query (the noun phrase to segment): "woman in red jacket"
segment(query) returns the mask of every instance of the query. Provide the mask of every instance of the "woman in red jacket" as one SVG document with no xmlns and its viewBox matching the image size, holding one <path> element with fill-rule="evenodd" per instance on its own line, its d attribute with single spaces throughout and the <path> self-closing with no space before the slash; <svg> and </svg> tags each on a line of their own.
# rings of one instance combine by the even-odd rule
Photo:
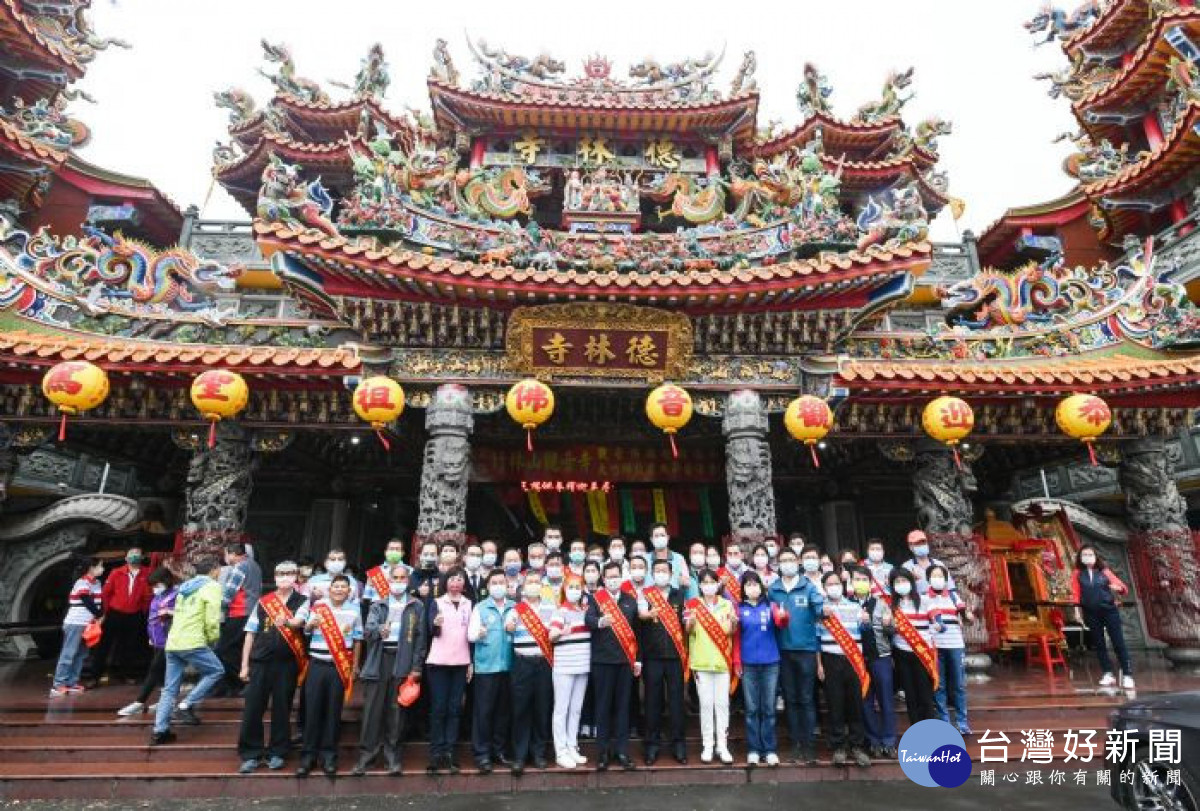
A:
<svg viewBox="0 0 1200 811">
<path fill-rule="evenodd" d="M 1135 689 L 1128 649 L 1124 640 L 1119 612 L 1117 595 L 1128 595 L 1129 589 L 1106 565 L 1093 545 L 1084 545 L 1079 550 L 1074 574 L 1071 579 L 1072 601 L 1078 605 L 1077 618 L 1088 627 L 1103 673 L 1099 683 L 1103 687 L 1110 687 L 1116 684 L 1105 636 L 1106 631 L 1111 639 L 1121 667 L 1123 689 Z"/>
</svg>

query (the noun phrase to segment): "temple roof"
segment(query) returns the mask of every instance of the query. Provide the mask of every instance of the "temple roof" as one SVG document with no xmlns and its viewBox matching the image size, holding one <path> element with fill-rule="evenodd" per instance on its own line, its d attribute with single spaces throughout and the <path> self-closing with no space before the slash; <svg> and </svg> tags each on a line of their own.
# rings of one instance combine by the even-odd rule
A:
<svg viewBox="0 0 1200 811">
<path fill-rule="evenodd" d="M 981 266 L 1005 267 L 1016 255 L 1018 239 L 1025 229 L 1054 228 L 1086 215 L 1092 204 L 1077 186 L 1062 197 L 1036 204 L 1008 208 L 997 220 L 985 227 L 978 239 L 977 248 Z"/>
<path fill-rule="evenodd" d="M 1139 39 L 1138 33 L 1147 23 L 1151 16 L 1151 8 L 1154 0 L 1110 0 L 1106 8 L 1101 11 L 1099 16 L 1091 25 L 1068 38 L 1064 44 L 1064 50 L 1072 56 L 1079 51 L 1095 53 L 1123 50 L 1132 40 Z"/>
<path fill-rule="evenodd" d="M 21 78 L 27 100 L 44 95 L 83 75 L 84 68 L 76 54 L 61 41 L 57 41 L 38 26 L 33 16 L 21 9 L 22 0 L 0 0 L 0 46 L 9 61 L 27 63 L 31 68 L 22 71 Z"/>
<path fill-rule="evenodd" d="M 0 164 L 0 197 L 23 200 L 28 192 L 39 180 L 38 170 L 52 170 L 58 167 L 66 160 L 67 154 L 50 146 L 44 142 L 29 137 L 8 121 L 0 117 L 0 154 L 7 156 Z"/>
</svg>

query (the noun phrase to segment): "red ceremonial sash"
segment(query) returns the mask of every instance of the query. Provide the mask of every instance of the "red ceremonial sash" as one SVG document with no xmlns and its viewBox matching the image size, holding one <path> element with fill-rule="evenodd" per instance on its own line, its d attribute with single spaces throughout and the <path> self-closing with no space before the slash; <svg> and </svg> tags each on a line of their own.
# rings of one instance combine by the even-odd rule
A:
<svg viewBox="0 0 1200 811">
<path fill-rule="evenodd" d="M 870 687 L 870 679 L 865 660 L 858 645 L 850 635 L 837 616 L 826 616 L 823 620 L 826 627 L 837 642 L 858 676 L 860 681 L 862 695 L 864 699 Z"/>
<path fill-rule="evenodd" d="M 939 684 L 939 670 L 936 650 L 933 646 L 929 645 L 902 610 L 898 606 L 893 608 L 893 615 L 896 629 L 908 643 L 919 660 L 931 677 L 933 690 L 937 691 Z"/>
<path fill-rule="evenodd" d="M 318 626 L 326 642 L 333 660 L 335 667 L 344 687 L 344 702 L 349 702 L 353 688 L 353 656 L 351 651 L 346 648 L 344 635 L 330 606 L 326 604 L 317 604 L 311 612 L 318 618 Z"/>
<path fill-rule="evenodd" d="M 730 678 L 730 694 L 736 690 L 739 680 L 735 672 L 733 656 L 733 641 L 730 635 L 724 632 L 719 622 L 704 602 L 698 598 L 694 598 L 688 602 L 687 607 L 693 612 L 693 616 L 721 654 L 726 664 Z"/>
<path fill-rule="evenodd" d="M 375 590 L 379 600 L 387 600 L 390 594 L 390 586 L 388 576 L 383 570 L 383 566 L 377 566 L 367 572 L 367 579 Z"/>
<path fill-rule="evenodd" d="M 606 590 L 601 589 L 593 595 L 602 612 L 611 621 L 611 628 L 628 659 L 632 668 L 636 664 L 638 657 L 638 647 L 635 634 L 627 619 L 621 611 L 617 602 Z"/>
<path fill-rule="evenodd" d="M 530 634 L 538 645 L 546 660 L 553 665 L 553 647 L 549 636 L 549 632 L 536 610 L 523 601 L 516 604 L 516 612 Z"/>
<path fill-rule="evenodd" d="M 690 671 L 688 665 L 688 652 L 681 622 L 677 613 L 666 598 L 658 588 L 647 588 L 644 593 L 648 604 L 658 611 L 658 618 L 671 639 L 681 660 L 685 683 L 690 677 Z"/>
<path fill-rule="evenodd" d="M 282 619 L 286 621 L 293 619 L 294 615 L 276 593 L 272 592 L 260 598 L 260 604 L 273 626 L 277 629 L 297 660 L 299 668 L 298 684 L 303 684 L 307 675 L 309 660 L 300 633 L 294 628 L 286 626 L 280 627 L 275 626 L 278 620 Z"/>
<path fill-rule="evenodd" d="M 728 592 L 736 605 L 742 601 L 742 593 L 741 586 L 736 577 L 725 567 L 721 567 L 718 572 L 719 577 L 723 586 Z"/>
</svg>

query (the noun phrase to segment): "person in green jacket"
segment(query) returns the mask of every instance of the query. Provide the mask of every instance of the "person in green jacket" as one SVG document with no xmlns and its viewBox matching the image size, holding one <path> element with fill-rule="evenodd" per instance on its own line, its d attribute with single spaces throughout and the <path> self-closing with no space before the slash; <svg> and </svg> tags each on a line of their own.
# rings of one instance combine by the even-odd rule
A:
<svg viewBox="0 0 1200 811">
<path fill-rule="evenodd" d="M 157 745 L 171 742 L 176 738 L 170 727 L 172 721 L 186 725 L 199 724 L 194 709 L 224 676 L 224 666 L 211 648 L 219 639 L 222 601 L 222 590 L 216 579 L 221 565 L 218 559 L 210 556 L 199 559 L 195 564 L 196 575 L 181 585 L 177 596 L 173 623 L 168 636 L 165 649 L 167 659 L 165 684 L 161 692 L 150 744 Z M 190 664 L 202 677 L 189 696 L 187 706 L 174 711 L 184 671 Z"/>
</svg>

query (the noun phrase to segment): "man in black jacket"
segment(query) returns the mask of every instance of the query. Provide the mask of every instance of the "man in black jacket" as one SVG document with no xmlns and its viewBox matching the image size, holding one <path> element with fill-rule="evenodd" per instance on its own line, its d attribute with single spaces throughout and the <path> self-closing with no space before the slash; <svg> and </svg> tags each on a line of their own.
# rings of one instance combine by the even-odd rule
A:
<svg viewBox="0 0 1200 811">
<path fill-rule="evenodd" d="M 686 765 L 685 728 L 683 697 L 685 689 L 683 663 L 679 648 L 668 629 L 672 627 L 679 631 L 682 644 L 686 651 L 686 637 L 682 635 L 683 592 L 670 586 L 671 562 L 667 560 L 655 560 L 653 568 L 653 580 L 646 587 L 638 603 L 641 630 L 639 641 L 644 670 L 643 679 L 645 690 L 645 765 L 653 765 L 657 759 L 661 742 L 660 732 L 664 689 L 667 697 L 670 740 L 676 762 Z M 674 615 L 678 624 L 672 624 L 661 614 L 664 601 Z M 636 559 L 630 565 L 644 565 L 644 561 Z"/>
<path fill-rule="evenodd" d="M 633 678 L 640 674 L 641 670 L 636 634 L 638 619 L 637 599 L 622 590 L 621 566 L 613 561 L 603 567 L 603 590 L 597 592 L 589 603 L 584 621 L 591 632 L 592 682 L 597 723 L 598 771 L 607 770 L 611 754 L 615 754 L 617 762 L 628 771 L 636 767 L 628 754 L 629 732 L 629 708 Z"/>
</svg>

